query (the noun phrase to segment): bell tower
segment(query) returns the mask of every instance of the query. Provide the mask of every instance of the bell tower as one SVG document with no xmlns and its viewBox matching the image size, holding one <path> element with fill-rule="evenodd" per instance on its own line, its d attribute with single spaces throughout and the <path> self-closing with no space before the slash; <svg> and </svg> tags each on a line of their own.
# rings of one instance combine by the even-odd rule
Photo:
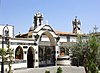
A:
<svg viewBox="0 0 100 73">
<path fill-rule="evenodd" d="M 38 11 L 34 16 L 34 23 L 33 21 L 34 25 L 34 29 L 38 28 L 37 27 L 42 25 L 43 23 L 43 14 L 42 14 Z"/>
<path fill-rule="evenodd" d="M 72 21 L 73 27 L 73 33 L 78 34 L 80 34 L 80 28 L 81 24 L 80 20 L 77 19 L 77 16 L 75 16 L 75 20 Z"/>
</svg>

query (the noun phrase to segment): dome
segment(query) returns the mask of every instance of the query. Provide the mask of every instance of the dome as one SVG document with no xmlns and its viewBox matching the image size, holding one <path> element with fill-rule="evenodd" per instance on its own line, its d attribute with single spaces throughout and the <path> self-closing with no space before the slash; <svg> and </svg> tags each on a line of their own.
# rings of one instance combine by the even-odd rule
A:
<svg viewBox="0 0 100 73">
<path fill-rule="evenodd" d="M 32 25 L 29 29 L 29 31 L 34 31 L 34 26 Z"/>
</svg>

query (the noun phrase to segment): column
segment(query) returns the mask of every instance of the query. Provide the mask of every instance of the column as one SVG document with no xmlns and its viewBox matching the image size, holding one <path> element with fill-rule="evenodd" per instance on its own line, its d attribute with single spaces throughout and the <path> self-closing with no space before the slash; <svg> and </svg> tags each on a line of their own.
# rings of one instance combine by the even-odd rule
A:
<svg viewBox="0 0 100 73">
<path fill-rule="evenodd" d="M 58 58 L 60 51 L 59 53 L 59 49 L 60 43 L 58 41 L 55 47 L 55 50 L 56 54 L 55 52 L 56 62 L 57 62 L 57 56 Z M 58 64 L 56 63 L 55 63 L 56 66 Z"/>
<path fill-rule="evenodd" d="M 34 46 L 35 51 L 34 52 L 35 56 L 34 65 L 35 68 L 39 67 L 39 62 L 38 51 L 38 46 Z"/>
</svg>

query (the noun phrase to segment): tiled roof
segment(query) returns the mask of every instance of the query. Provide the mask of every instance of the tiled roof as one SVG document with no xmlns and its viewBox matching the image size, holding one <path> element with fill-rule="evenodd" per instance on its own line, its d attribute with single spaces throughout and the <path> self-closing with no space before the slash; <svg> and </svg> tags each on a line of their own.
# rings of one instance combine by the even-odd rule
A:
<svg viewBox="0 0 100 73">
<path fill-rule="evenodd" d="M 58 35 L 77 35 L 75 33 L 69 32 L 65 32 L 57 31 L 53 31 Z M 25 36 L 25 35 L 27 36 L 31 36 L 33 32 L 34 31 L 31 31 L 25 34 L 21 34 L 16 36 Z"/>
<path fill-rule="evenodd" d="M 67 32 L 55 31 L 56 34 L 61 35 L 76 35 L 76 34 L 71 32 Z"/>
<path fill-rule="evenodd" d="M 65 47 L 63 46 L 67 47 L 75 44 L 77 42 L 60 42 L 60 46 L 62 46 Z"/>
</svg>

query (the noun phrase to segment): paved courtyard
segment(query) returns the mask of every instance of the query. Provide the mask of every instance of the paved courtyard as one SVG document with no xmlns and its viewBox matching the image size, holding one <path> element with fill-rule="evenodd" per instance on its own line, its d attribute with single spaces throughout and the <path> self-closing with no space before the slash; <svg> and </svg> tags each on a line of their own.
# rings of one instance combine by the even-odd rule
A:
<svg viewBox="0 0 100 73">
<path fill-rule="evenodd" d="M 35 68 L 26 69 L 18 70 L 14 70 L 14 73 L 45 73 L 46 70 L 49 70 L 50 72 L 51 73 L 56 73 L 57 71 L 57 69 L 59 66 L 51 66 L 53 67 L 49 67 Z M 83 67 L 69 66 L 60 66 L 62 68 L 63 72 L 61 73 L 85 73 L 85 71 Z"/>
</svg>

